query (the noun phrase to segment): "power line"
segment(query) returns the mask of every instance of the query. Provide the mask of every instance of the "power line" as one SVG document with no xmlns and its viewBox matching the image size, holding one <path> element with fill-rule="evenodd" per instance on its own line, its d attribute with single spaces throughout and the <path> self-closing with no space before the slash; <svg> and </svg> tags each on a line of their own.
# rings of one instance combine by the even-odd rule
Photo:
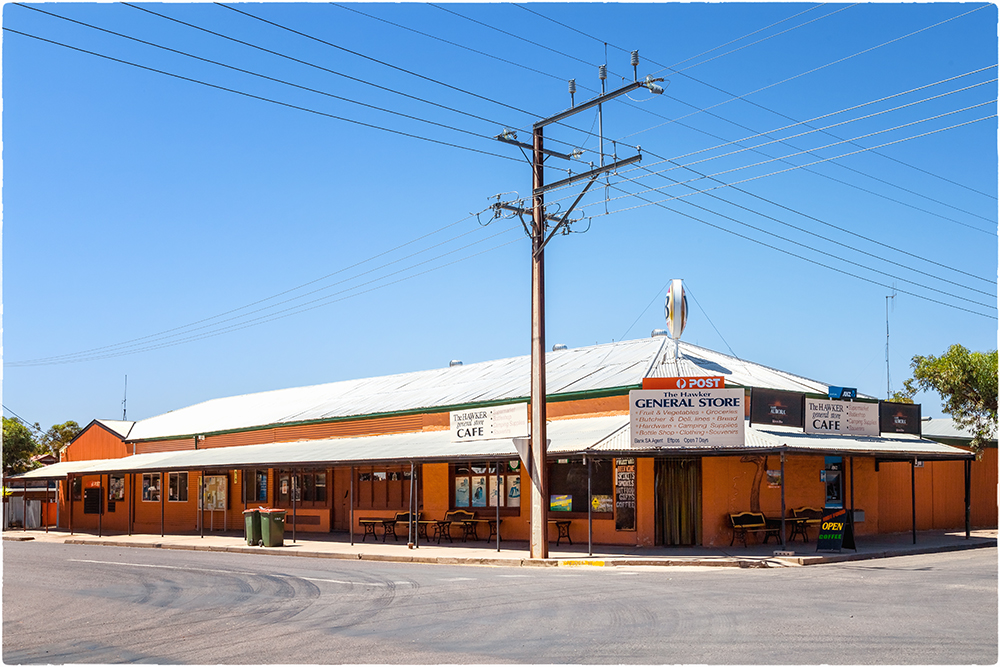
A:
<svg viewBox="0 0 1000 667">
<path fill-rule="evenodd" d="M 127 35 L 63 16 L 34 7 L 30 7 L 16 2 L 16 5 L 76 24 L 139 43 L 220 67 L 266 80 L 352 104 L 432 125 L 437 127 L 462 133 L 486 140 L 493 140 L 493 137 L 419 117 L 366 103 L 360 101 L 262 74 L 152 42 Z M 124 2 L 128 6 L 134 6 Z"/>
<path fill-rule="evenodd" d="M 885 199 L 914 209 L 923 212 L 960 224 L 979 231 L 985 231 L 981 229 L 955 220 L 946 216 L 920 208 L 908 203 L 897 200 L 877 192 L 871 191 L 851 183 L 845 182 L 822 173 L 811 170 L 807 170 L 808 172 L 833 181 Z M 921 197 L 940 204 L 975 216 L 977 214 L 972 214 L 959 208 L 945 203 L 920 193 L 915 193 L 900 186 L 878 178 L 856 169 L 840 163 L 834 163 L 837 167 L 851 171 L 885 184 L 902 190 L 911 194 L 915 194 Z M 561 55 L 567 58 L 581 62 L 586 62 L 569 54 L 536 43 L 516 35 L 512 35 L 512 34 L 490 25 L 483 23 L 462 15 L 451 10 L 444 10 L 457 16 L 504 34 L 506 34 L 531 44 L 542 47 Z M 955 182 L 914 166 L 908 164 L 899 160 L 892 158 L 877 152 L 875 154 L 887 159 L 891 160 L 940 179 L 947 182 L 956 184 L 984 195 L 989 196 L 995 199 L 995 197 L 970 188 L 964 185 L 955 183 Z M 715 117 L 738 126 L 741 127 L 745 127 L 738 123 L 712 113 L 709 111 L 687 103 L 672 97 L 670 99 L 680 102 L 697 110 L 696 113 L 706 113 L 711 116 Z M 712 88 L 732 97 L 736 98 L 738 97 L 734 94 L 685 74 L 682 72 L 676 72 L 697 82 Z M 750 100 L 744 98 L 744 101 L 765 110 L 793 121 L 794 119 L 786 115 L 770 109 Z M 701 132 L 709 136 L 715 136 L 696 128 L 691 127 L 679 122 L 679 120 L 674 120 L 666 119 L 670 122 L 675 122 L 683 126 L 696 131 Z M 645 107 L 638 107 L 639 109 L 658 117 L 663 118 L 667 118 L 659 114 L 654 112 L 644 108 Z M 587 34 L 551 19 L 548 19 L 558 24 L 585 35 Z M 593 39 L 602 43 L 607 44 L 606 42 L 590 35 L 586 35 Z M 941 24 L 959 17 L 955 17 L 929 27 L 934 27 Z M 868 51 L 884 46 L 890 42 L 868 49 Z M 841 60 L 842 61 L 853 57 L 864 52 L 860 52 Z M 544 18 L 548 18 L 532 10 L 528 10 Z M 829 63 L 817 69 L 821 69 L 835 63 Z M 621 47 L 611 45 L 622 51 L 626 51 Z M 658 64 L 653 59 L 649 59 L 654 64 Z M 626 105 L 636 109 L 633 105 Z M 671 68 L 665 67 L 662 69 L 669 69 Z M 914 34 L 921 31 L 917 31 L 910 35 Z M 928 27 L 922 30 L 930 29 Z M 897 38 L 895 41 L 903 38 Z M 688 114 L 692 116 L 697 114 Z M 986 233 L 993 233 L 991 232 L 983 232 Z"/>
<path fill-rule="evenodd" d="M 523 239 L 518 238 L 438 266 L 432 267 L 418 273 L 402 277 L 390 282 L 374 286 L 362 291 L 344 295 L 337 299 L 333 297 L 383 279 L 389 276 L 384 276 L 341 292 L 294 307 L 259 317 L 249 321 L 232 325 L 223 329 L 196 335 L 185 339 L 177 340 L 126 351 L 120 351 L 101 355 L 77 358 L 32 365 L 50 365 L 91 361 L 151 351 L 206 339 L 282 319 L 353 298 L 436 271 L 518 242 Z"/>
<path fill-rule="evenodd" d="M 517 161 L 516 158 L 426 137 L 419 135 L 372 124 L 261 96 L 215 84 L 114 57 L 20 31 L 4 26 L 4 31 L 30 38 L 115 62 L 215 89 L 227 92 L 324 117 L 419 140 L 503 159 Z"/>
<path fill-rule="evenodd" d="M 72 353 L 16 362 L 8 362 L 8 366 L 14 367 L 71 361 L 75 357 L 104 353 L 124 348 L 132 348 L 165 338 L 172 338 L 241 318 L 292 302 L 388 267 L 419 255 L 473 233 L 480 231 L 481 227 L 475 227 L 464 233 L 366 271 L 358 273 L 337 282 L 288 299 L 207 325 L 207 323 L 273 300 L 375 260 L 452 227 L 474 216 L 470 215 L 463 219 L 351 265 L 276 294 L 219 314 L 180 326 L 156 333 L 113 344 Z M 494 237 L 494 235 L 444 254 L 452 254 Z"/>
<path fill-rule="evenodd" d="M 682 216 L 696 221 L 713 228 L 762 246 L 836 272 L 888 289 L 894 288 L 869 278 L 851 273 L 847 271 L 792 252 L 712 223 L 692 215 L 667 206 L 662 202 L 653 201 L 646 199 L 640 195 L 630 194 L 613 184 L 611 187 L 646 202 L 643 206 L 654 205 Z M 987 314 L 951 303 L 940 301 L 924 295 L 895 288 L 899 292 L 941 305 L 990 319 L 997 319 L 996 315 Z"/>
<path fill-rule="evenodd" d="M 977 190 L 965 184 L 957 182 L 921 168 L 884 154 L 875 152 L 875 154 L 883 158 L 897 163 L 920 172 L 956 186 L 972 191 L 995 200 L 998 198 L 994 195 Z M 628 50 L 624 48 L 606 41 L 567 25 L 543 15 L 533 10 L 528 10 L 537 15 L 573 31 L 581 34 L 606 45 L 609 45 L 618 50 L 624 52 Z M 692 76 L 684 71 L 675 71 L 675 73 L 685 77 L 696 83 L 703 85 L 733 98 L 738 98 L 737 95 L 719 87 Z M 756 107 L 792 121 L 795 121 L 795 119 L 787 115 L 753 101 L 744 96 L 739 98 L 743 100 L 743 101 Z M 720 119 L 746 129 L 754 131 L 731 120 L 714 114 L 708 114 Z M 966 13 L 946 20 L 923 29 L 924 30 L 934 27 L 955 19 L 960 18 L 971 12 L 966 12 Z M 671 97 L 671 99 L 688 105 L 702 113 L 707 113 L 707 110 L 695 106 Z M 674 68 L 669 66 L 665 66 L 657 62 L 653 59 L 646 57 L 652 64 L 661 66 L 661 71 Z M 837 165 L 843 168 L 848 169 L 853 172 L 873 178 L 875 178 L 858 170 L 850 168 L 845 165 Z M 664 117 L 647 109 L 642 109 L 646 112 L 657 116 Z M 700 132 L 704 132 L 702 130 L 681 124 L 681 125 Z M 828 178 L 832 178 L 827 176 L 817 172 L 818 175 Z M 889 43 L 886 43 L 872 48 L 879 48 Z M 877 193 L 870 193 L 879 196 L 884 196 Z M 916 32 L 905 36 L 906 37 L 916 34 Z M 847 58 L 850 58 L 860 54 L 855 54 Z M 571 58 L 573 57 L 563 53 L 567 57 Z M 847 184 L 853 187 L 858 187 L 851 184 Z M 678 122 L 677 120 L 673 120 L 670 122 Z M 825 67 L 833 63 L 828 63 Z M 889 201 L 897 201 L 891 199 Z M 526 8 L 522 7 L 520 8 L 524 9 Z M 984 7 L 980 7 L 981 10 Z M 680 61 L 685 63 L 686 61 Z M 714 136 L 713 134 L 708 136 Z M 880 180 L 879 178 L 874 180 Z"/>
</svg>

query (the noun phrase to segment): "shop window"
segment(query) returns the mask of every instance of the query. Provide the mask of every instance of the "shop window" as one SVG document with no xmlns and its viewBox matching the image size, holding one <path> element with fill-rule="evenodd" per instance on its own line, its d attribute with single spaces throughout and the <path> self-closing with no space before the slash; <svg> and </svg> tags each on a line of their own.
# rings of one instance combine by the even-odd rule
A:
<svg viewBox="0 0 1000 667">
<path fill-rule="evenodd" d="M 596 503 L 595 512 L 612 512 L 614 491 L 613 468 L 613 460 L 595 460 L 591 462 L 591 469 L 588 473 L 588 464 L 581 458 L 577 459 L 561 459 L 549 465 L 549 476 L 550 512 L 569 512 L 586 514 L 588 510 L 588 478 L 590 482 L 590 495 Z"/>
<path fill-rule="evenodd" d="M 357 470 L 354 485 L 354 507 L 360 509 L 389 509 L 402 511 L 409 510 L 411 478 L 410 466 L 379 466 Z M 421 491 L 419 484 L 417 502 L 419 507 Z M 326 497 L 326 488 L 320 492 Z"/>
<path fill-rule="evenodd" d="M 268 475 L 267 470 L 248 470 L 244 472 L 243 481 L 243 500 L 245 504 L 262 503 L 268 503 Z"/>
<path fill-rule="evenodd" d="M 64 497 L 66 501 L 72 500 L 74 501 L 78 501 L 82 499 L 82 478 L 78 477 L 75 477 L 70 484 L 64 484 Z"/>
<path fill-rule="evenodd" d="M 161 475 L 158 473 L 142 473 L 142 500 L 150 502 L 160 502 L 160 497 Z"/>
<path fill-rule="evenodd" d="M 297 506 L 306 507 L 326 507 L 328 498 L 327 491 L 327 472 L 323 470 L 291 473 L 283 472 L 279 474 L 277 506 L 290 508 L 293 496 Z"/>
<path fill-rule="evenodd" d="M 825 458 L 825 468 L 821 473 L 821 481 L 825 484 L 826 494 L 825 508 L 843 508 L 843 461 L 842 457 L 837 457 L 829 456 Z"/>
<path fill-rule="evenodd" d="M 495 508 L 499 502 L 501 508 L 520 508 L 520 461 L 515 459 L 502 461 L 484 461 L 454 464 L 451 469 L 452 473 L 452 504 L 453 508 L 483 509 L 490 507 Z"/>
<path fill-rule="evenodd" d="M 187 502 L 188 498 L 188 472 L 168 473 L 168 500 L 176 502 Z"/>
</svg>

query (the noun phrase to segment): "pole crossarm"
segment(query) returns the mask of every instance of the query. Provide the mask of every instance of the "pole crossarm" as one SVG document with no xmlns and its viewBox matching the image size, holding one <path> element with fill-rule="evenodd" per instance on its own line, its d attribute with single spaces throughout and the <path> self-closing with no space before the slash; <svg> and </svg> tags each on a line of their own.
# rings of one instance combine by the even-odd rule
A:
<svg viewBox="0 0 1000 667">
<path fill-rule="evenodd" d="M 549 190 L 564 186 L 583 179 L 594 178 L 605 172 L 636 162 L 641 161 L 642 157 L 641 152 L 640 154 L 599 167 L 587 172 L 581 173 L 553 183 L 545 185 L 534 190 L 533 194 L 537 196 Z"/>
<path fill-rule="evenodd" d="M 576 159 L 583 155 L 583 151 L 579 149 L 575 149 L 572 154 L 566 154 L 546 149 L 541 150 L 544 154 L 568 160 Z M 532 150 L 533 146 L 529 144 L 512 139 L 507 133 L 495 136 L 496 140 L 526 149 Z"/>
<path fill-rule="evenodd" d="M 493 206 L 496 208 L 511 211 L 520 215 L 531 213 L 534 209 L 520 207 L 509 204 L 500 203 Z M 563 219 L 559 216 L 553 215 L 545 215 L 545 220 L 553 222 L 559 222 Z"/>
<path fill-rule="evenodd" d="M 557 122 L 577 113 L 587 110 L 619 96 L 635 90 L 641 87 L 645 87 L 655 94 L 661 94 L 664 90 L 652 82 L 664 80 L 660 78 L 654 78 L 648 76 L 643 80 L 633 82 L 619 89 L 594 98 L 577 106 L 573 107 L 553 116 L 536 122 L 532 127 L 539 129 L 547 125 Z"/>
</svg>

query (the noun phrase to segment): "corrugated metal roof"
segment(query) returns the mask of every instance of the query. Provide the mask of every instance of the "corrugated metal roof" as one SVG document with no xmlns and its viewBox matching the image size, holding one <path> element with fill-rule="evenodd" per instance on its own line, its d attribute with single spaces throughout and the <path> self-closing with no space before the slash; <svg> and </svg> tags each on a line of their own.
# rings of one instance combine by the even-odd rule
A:
<svg viewBox="0 0 1000 667">
<path fill-rule="evenodd" d="M 96 421 L 118 435 L 120 435 L 123 439 L 127 438 L 132 427 L 136 423 L 133 421 L 111 420 L 103 419 L 97 419 Z"/>
<path fill-rule="evenodd" d="M 451 431 L 436 431 L 252 445 L 143 454 L 121 458 L 56 464 L 26 473 L 18 478 L 33 479 L 63 478 L 68 474 L 103 474 L 113 472 L 138 472 L 253 467 L 274 467 L 304 465 L 347 465 L 370 461 L 418 461 L 518 456 L 511 439 L 462 442 L 451 442 Z M 628 425 L 627 415 L 591 418 L 558 420 L 548 423 L 549 452 L 554 454 L 582 452 Z"/>
<path fill-rule="evenodd" d="M 967 429 L 960 427 L 951 418 L 925 418 L 921 424 L 921 429 L 922 433 L 925 437 L 936 438 L 941 438 L 961 440 L 971 440 L 973 437 L 973 433 Z M 991 439 L 996 441 L 996 434 L 994 433 Z"/>
<path fill-rule="evenodd" d="M 457 405 L 528 400 L 530 393 L 530 356 L 524 356 L 451 367 L 215 399 L 136 422 L 129 435 L 129 441 L 171 438 L 310 421 L 409 411 L 444 409 Z M 762 387 L 825 394 L 828 385 L 681 342 L 681 365 L 673 363 L 673 342 L 663 336 L 549 352 L 546 356 L 547 394 L 552 395 L 605 390 L 640 385 L 644 377 L 723 375 L 729 385 Z"/>
</svg>

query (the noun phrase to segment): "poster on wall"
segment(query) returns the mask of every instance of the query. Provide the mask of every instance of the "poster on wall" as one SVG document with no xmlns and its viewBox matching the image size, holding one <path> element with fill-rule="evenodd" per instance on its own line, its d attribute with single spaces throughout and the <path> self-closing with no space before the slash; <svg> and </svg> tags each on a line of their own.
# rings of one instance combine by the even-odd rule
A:
<svg viewBox="0 0 1000 667">
<path fill-rule="evenodd" d="M 471 478 L 471 507 L 486 507 L 487 501 L 487 497 L 486 476 L 475 476 Z"/>
<path fill-rule="evenodd" d="M 563 511 L 567 512 L 572 510 L 572 495 L 559 494 L 561 495 L 550 495 L 550 506 L 549 508 L 550 512 L 558 512 Z"/>
<path fill-rule="evenodd" d="M 468 478 L 463 477 L 455 479 L 455 507 L 468 507 L 470 498 L 470 488 Z"/>
<path fill-rule="evenodd" d="M 614 480 L 615 484 L 614 499 L 615 526 L 617 531 L 636 531 L 636 458 L 615 458 L 614 463 Z"/>
<path fill-rule="evenodd" d="M 227 484 L 228 480 L 227 476 L 221 475 L 205 476 L 204 481 L 203 501 L 202 508 L 206 510 L 213 511 L 219 510 L 223 511 L 227 509 Z"/>
<path fill-rule="evenodd" d="M 768 485 L 768 488 L 775 489 L 780 488 L 782 482 L 781 473 L 781 469 L 777 470 L 766 470 L 766 477 Z"/>
<path fill-rule="evenodd" d="M 807 398 L 806 402 L 804 433 L 821 434 L 879 436 L 879 423 L 878 404 Z"/>
<path fill-rule="evenodd" d="M 124 477 L 118 477 L 113 475 L 109 477 L 109 495 L 108 499 L 111 501 L 124 501 Z"/>
<path fill-rule="evenodd" d="M 507 507 L 520 507 L 520 499 L 521 495 L 520 482 L 520 476 L 510 475 L 507 478 Z"/>
<path fill-rule="evenodd" d="M 594 512 L 612 512 L 614 509 L 614 497 L 610 495 L 593 495 L 591 501 L 591 507 Z"/>
</svg>

